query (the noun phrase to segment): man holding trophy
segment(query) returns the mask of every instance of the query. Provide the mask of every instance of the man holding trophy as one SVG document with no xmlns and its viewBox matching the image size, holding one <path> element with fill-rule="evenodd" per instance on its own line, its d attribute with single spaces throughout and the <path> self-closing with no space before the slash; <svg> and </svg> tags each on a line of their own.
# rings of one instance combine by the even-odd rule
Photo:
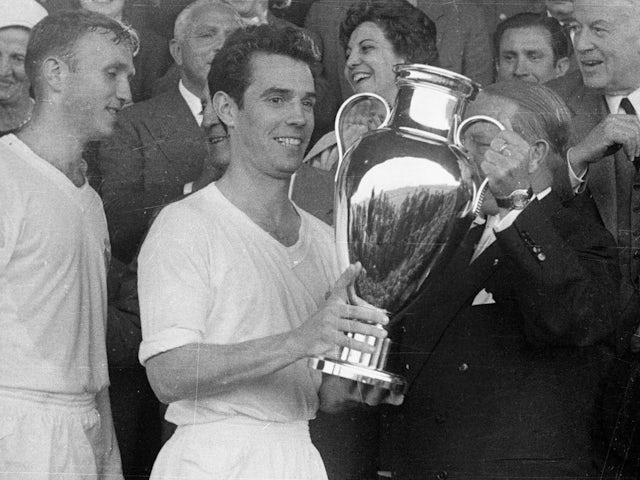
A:
<svg viewBox="0 0 640 480">
<path fill-rule="evenodd" d="M 156 460 L 151 478 L 232 478 L 327 479 L 322 460 L 311 443 L 307 424 L 320 408 L 333 411 L 353 402 L 400 401 L 398 396 L 387 399 L 385 393 L 334 377 L 325 377 L 307 366 L 309 356 L 335 353 L 339 347 L 352 346 L 372 354 L 374 347 L 343 334 L 350 331 L 384 338 L 387 332 L 378 326 L 389 322 L 385 313 L 351 296 L 347 303 L 347 291 L 362 269 L 352 264 L 339 278 L 335 247 L 330 228 L 297 207 L 287 198 L 291 176 L 300 165 L 314 126 L 313 107 L 316 99 L 312 66 L 317 60 L 312 42 L 297 29 L 278 29 L 261 25 L 233 33 L 214 59 L 208 81 L 217 115 L 228 131 L 231 161 L 222 179 L 164 209 L 153 225 L 139 255 L 139 287 L 143 340 L 139 354 L 157 396 L 169 405 L 166 417 L 179 426 Z"/>
<path fill-rule="evenodd" d="M 614 330 L 618 285 L 617 258 L 614 243 L 594 210 L 591 217 L 578 207 L 579 197 L 564 206 L 552 188 L 556 168 L 565 168 L 562 158 L 569 137 L 570 113 L 558 96 L 543 86 L 506 82 L 488 87 L 469 108 L 469 115 L 486 115 L 498 120 L 507 128 L 503 132 L 491 123 L 475 122 L 462 135 L 464 146 L 489 184 L 483 204 L 485 219 L 476 219 L 457 252 L 442 271 L 429 280 L 429 289 L 408 310 L 396 327 L 402 332 L 395 360 L 400 364 L 410 385 L 403 406 L 387 410 L 383 416 L 380 468 L 394 479 L 439 478 L 459 479 L 517 477 L 538 478 L 587 476 L 593 473 L 588 420 L 597 385 L 612 355 L 605 343 Z"/>
</svg>

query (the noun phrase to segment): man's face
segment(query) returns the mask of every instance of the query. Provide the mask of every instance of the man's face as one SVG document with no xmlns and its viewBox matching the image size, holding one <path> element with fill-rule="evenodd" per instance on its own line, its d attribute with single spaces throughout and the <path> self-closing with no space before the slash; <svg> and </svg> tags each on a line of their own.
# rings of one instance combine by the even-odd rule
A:
<svg viewBox="0 0 640 480">
<path fill-rule="evenodd" d="M 573 0 L 546 0 L 546 7 L 550 14 L 560 22 L 564 22 L 571 21 L 573 18 L 574 5 Z"/>
<path fill-rule="evenodd" d="M 498 81 L 517 79 L 533 83 L 544 83 L 566 73 L 566 69 L 563 64 L 554 60 L 550 34 L 545 28 L 536 26 L 507 29 L 502 36 L 499 48 L 499 56 L 497 62 Z M 566 63 L 568 68 L 568 60 L 564 59 Z"/>
<path fill-rule="evenodd" d="M 69 69 L 64 80 L 63 100 L 64 118 L 70 131 L 79 138 L 86 140 L 100 139 L 112 134 L 118 111 L 126 104 L 131 102 L 129 79 L 134 73 L 131 49 L 124 43 L 116 44 L 112 33 L 99 30 L 86 34 L 78 40 L 72 59 L 67 64 Z"/>
<path fill-rule="evenodd" d="M 477 122 L 470 127 L 462 134 L 462 142 L 471 160 L 477 169 L 481 178 L 485 178 L 482 168 L 486 153 L 492 141 L 500 131 L 496 125 L 488 122 Z M 518 111 L 518 105 L 510 100 L 500 97 L 480 93 L 475 101 L 471 103 L 465 115 L 466 118 L 477 115 L 485 115 L 502 122 L 512 122 Z M 499 210 L 491 192 L 487 190 L 482 205 L 483 211 L 487 214 L 494 214 Z"/>
<path fill-rule="evenodd" d="M 80 4 L 83 9 L 103 14 L 112 18 L 121 18 L 124 7 L 125 0 L 80 0 Z"/>
<path fill-rule="evenodd" d="M 178 47 L 178 51 L 174 56 L 188 83 L 196 89 L 200 90 L 204 89 L 212 61 L 228 36 L 239 27 L 238 19 L 233 10 L 228 7 L 214 4 L 200 6 L 191 13 L 191 24 L 187 27 L 183 37 L 175 42 Z"/>
<path fill-rule="evenodd" d="M 307 64 L 282 55 L 255 53 L 250 61 L 252 82 L 244 92 L 242 108 L 234 107 L 236 114 L 233 130 L 230 129 L 233 161 L 237 158 L 249 169 L 272 178 L 289 178 L 300 166 L 314 126 L 313 110 L 316 96 L 312 74 Z"/>
<path fill-rule="evenodd" d="M 502 122 L 511 122 L 514 118 L 518 110 L 517 104 L 505 98 L 480 93 L 475 101 L 470 104 L 465 115 L 466 118 L 478 115 L 488 116 Z M 464 145 L 469 155 L 475 164 L 479 167 L 484 160 L 484 154 L 489 148 L 491 141 L 497 136 L 500 131 L 496 125 L 488 122 L 478 122 L 469 127 L 463 134 L 462 139 Z"/>
<path fill-rule="evenodd" d="M 590 87 L 604 89 L 606 93 L 625 95 L 637 89 L 640 85 L 640 18 L 640 3 L 636 0 L 624 0 L 608 3 L 595 2 L 591 0 L 576 0 L 574 13 L 577 22 L 574 43 L 576 55 L 585 84 Z"/>
<path fill-rule="evenodd" d="M 27 45 L 29 38 L 29 31 L 19 27 L 9 27 L 0 29 L 0 104 L 12 105 L 29 96 L 29 82 L 24 70 L 24 61 Z"/>
</svg>

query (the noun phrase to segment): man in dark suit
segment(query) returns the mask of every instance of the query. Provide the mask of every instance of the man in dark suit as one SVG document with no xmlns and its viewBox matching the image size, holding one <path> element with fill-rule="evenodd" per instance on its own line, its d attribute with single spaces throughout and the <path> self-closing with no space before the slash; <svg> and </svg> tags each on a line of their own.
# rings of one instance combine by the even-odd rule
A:
<svg viewBox="0 0 640 480">
<path fill-rule="evenodd" d="M 592 199 L 605 225 L 617 241 L 620 247 L 620 261 L 622 276 L 621 297 L 623 317 L 638 324 L 640 312 L 638 294 L 640 262 L 640 191 L 636 186 L 640 180 L 632 160 L 640 156 L 640 121 L 637 114 L 640 110 L 640 54 L 636 45 L 640 40 L 640 34 L 636 27 L 640 19 L 640 2 L 632 1 L 604 7 L 585 0 L 576 0 L 574 13 L 577 23 L 574 45 L 581 75 L 576 74 L 550 82 L 549 86 L 558 91 L 572 110 L 574 131 L 573 146 L 567 153 L 570 169 L 570 180 L 575 191 L 584 191 Z M 601 32 L 607 26 L 606 36 Z"/>
<path fill-rule="evenodd" d="M 158 207 L 207 184 L 222 173 L 213 159 L 207 160 L 207 137 L 201 128 L 206 79 L 210 64 L 228 34 L 240 26 L 240 21 L 233 9 L 223 4 L 199 1 L 186 8 L 176 20 L 175 36 L 170 45 L 171 52 L 180 70 L 180 81 L 176 87 L 159 96 L 126 109 L 120 114 L 115 135 L 100 147 L 98 165 L 102 179 L 100 189 L 105 205 L 114 256 L 126 264 L 132 260 L 147 229 L 151 213 Z"/>
<path fill-rule="evenodd" d="M 640 321 L 640 195 L 638 165 L 640 154 L 640 53 L 637 46 L 640 41 L 637 25 L 640 20 L 640 2 L 633 0 L 604 5 L 596 5 L 586 0 L 575 0 L 574 5 L 575 28 L 574 45 L 581 75 L 575 74 L 549 83 L 565 98 L 574 115 L 574 145 L 567 153 L 570 168 L 569 173 L 573 190 L 588 198 L 619 245 L 620 265 L 622 277 L 620 301 L 621 311 L 617 339 L 620 354 L 631 344 L 631 352 L 627 351 L 612 371 L 613 386 L 616 378 L 622 379 L 617 391 L 609 391 L 604 397 L 603 414 L 605 430 L 603 454 L 607 459 L 604 470 L 637 475 L 640 470 L 640 448 L 634 436 L 640 412 L 629 409 L 628 399 L 636 396 L 638 372 L 638 358 L 631 353 L 640 350 L 640 331 L 636 330 Z"/>
<path fill-rule="evenodd" d="M 572 204 L 563 205 L 551 187 L 555 169 L 565 165 L 561 155 L 570 134 L 570 114 L 558 96 L 541 85 L 514 82 L 490 85 L 472 106 L 470 114 L 485 114 L 501 120 L 508 128 L 498 134 L 480 123 L 465 135 L 467 148 L 489 180 L 489 190 L 484 205 L 488 215 L 485 225 L 473 226 L 453 259 L 396 327 L 402 336 L 395 359 L 411 382 L 404 406 L 385 412 L 382 430 L 381 468 L 402 479 L 554 478 L 585 477 L 594 473 L 591 461 L 588 415 L 599 379 L 612 354 L 604 342 L 612 333 L 617 305 L 617 261 L 613 239 L 595 215 L 589 216 Z"/>
</svg>

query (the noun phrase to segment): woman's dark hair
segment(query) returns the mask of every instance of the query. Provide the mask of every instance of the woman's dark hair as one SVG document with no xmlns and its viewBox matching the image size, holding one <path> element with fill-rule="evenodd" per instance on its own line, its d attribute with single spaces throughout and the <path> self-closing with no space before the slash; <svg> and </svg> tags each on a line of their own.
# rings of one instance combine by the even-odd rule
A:
<svg viewBox="0 0 640 480">
<path fill-rule="evenodd" d="M 340 41 L 345 51 L 350 38 L 355 29 L 364 22 L 373 22 L 384 32 L 385 37 L 393 46 L 395 53 L 410 63 L 419 63 L 433 65 L 438 65 L 438 54 L 436 44 L 436 27 L 433 21 L 421 10 L 413 6 L 405 0 L 360 0 L 349 8 L 340 28 Z"/>
</svg>

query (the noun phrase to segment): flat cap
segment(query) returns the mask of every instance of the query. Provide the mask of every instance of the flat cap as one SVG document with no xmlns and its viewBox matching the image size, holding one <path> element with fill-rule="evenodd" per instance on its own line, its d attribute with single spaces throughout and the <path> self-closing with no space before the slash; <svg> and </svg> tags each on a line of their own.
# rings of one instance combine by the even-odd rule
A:
<svg viewBox="0 0 640 480">
<path fill-rule="evenodd" d="M 0 0 L 0 29 L 10 27 L 23 27 L 31 30 L 38 22 L 48 15 L 47 10 L 34 0 Z"/>
</svg>

